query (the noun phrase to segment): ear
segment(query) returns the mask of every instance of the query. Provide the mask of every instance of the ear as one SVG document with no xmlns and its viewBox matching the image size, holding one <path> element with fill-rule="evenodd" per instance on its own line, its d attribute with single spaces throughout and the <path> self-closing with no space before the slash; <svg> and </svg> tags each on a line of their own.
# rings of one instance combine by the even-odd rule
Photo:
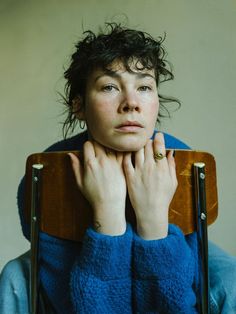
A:
<svg viewBox="0 0 236 314">
<path fill-rule="evenodd" d="M 72 108 L 73 112 L 78 119 L 81 120 L 85 120 L 85 116 L 83 104 L 83 100 L 81 96 L 77 96 L 77 97 L 73 99 L 72 104 Z"/>
</svg>

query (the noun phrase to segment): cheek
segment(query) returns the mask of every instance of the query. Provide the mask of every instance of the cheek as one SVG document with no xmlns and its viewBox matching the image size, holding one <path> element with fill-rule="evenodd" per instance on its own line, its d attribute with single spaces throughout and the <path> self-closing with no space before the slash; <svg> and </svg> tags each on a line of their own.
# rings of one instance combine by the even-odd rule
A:
<svg viewBox="0 0 236 314">
<path fill-rule="evenodd" d="M 109 108 L 108 107 L 101 103 L 93 102 L 95 103 L 90 104 L 87 106 L 86 115 L 86 121 L 88 129 L 90 132 L 93 138 L 96 138 L 98 134 L 102 134 L 106 133 L 107 130 L 114 118 L 107 108 Z"/>
<path fill-rule="evenodd" d="M 112 114 L 112 108 L 113 108 L 111 100 L 107 100 L 106 98 L 97 96 L 98 97 L 91 97 L 87 103 L 86 106 L 87 107 L 86 114 L 86 118 L 91 120 L 91 118 L 96 120 L 100 120 L 107 117 L 107 116 Z"/>
<path fill-rule="evenodd" d="M 159 107 L 159 102 L 157 102 L 153 103 L 153 105 L 151 107 L 151 109 L 152 113 L 158 115 Z"/>
<path fill-rule="evenodd" d="M 149 108 L 149 112 L 151 120 L 154 120 L 152 121 L 156 122 L 158 116 L 159 110 L 159 102 L 158 100 L 154 102 L 153 102 L 151 106 Z"/>
</svg>

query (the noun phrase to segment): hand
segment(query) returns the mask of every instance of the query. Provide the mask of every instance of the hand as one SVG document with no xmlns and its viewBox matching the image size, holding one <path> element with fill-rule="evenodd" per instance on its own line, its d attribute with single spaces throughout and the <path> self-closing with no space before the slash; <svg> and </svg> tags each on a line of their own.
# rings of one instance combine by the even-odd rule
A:
<svg viewBox="0 0 236 314">
<path fill-rule="evenodd" d="M 164 157 L 166 154 L 164 139 L 163 134 L 157 133 L 154 139 L 154 141 L 150 140 L 146 143 L 145 147 L 135 153 L 135 165 L 132 164 L 131 153 L 125 154 L 123 164 L 130 200 L 135 212 L 137 221 L 137 231 L 139 235 L 145 239 L 157 239 L 166 237 L 168 232 L 168 214 L 169 206 L 177 187 L 177 182 L 175 166 L 175 161 L 173 155 L 173 151 L 169 152 L 168 156 L 160 160 L 154 160 L 154 153 L 161 153 Z"/>
<path fill-rule="evenodd" d="M 123 157 L 122 153 L 109 150 L 109 151 L 98 143 L 87 141 L 84 145 L 84 165 L 74 154 L 69 153 L 72 162 L 72 166 L 75 174 L 77 185 L 82 193 L 89 202 L 93 209 L 94 215 L 94 227 L 98 232 L 110 235 L 119 235 L 124 233 L 126 229 L 125 212 L 126 186 L 125 178 L 122 167 Z"/>
</svg>

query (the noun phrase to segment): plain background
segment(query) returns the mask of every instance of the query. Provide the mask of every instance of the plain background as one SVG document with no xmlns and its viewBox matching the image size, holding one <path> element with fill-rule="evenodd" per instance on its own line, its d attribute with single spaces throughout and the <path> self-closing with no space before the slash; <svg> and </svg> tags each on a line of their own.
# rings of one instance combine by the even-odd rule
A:
<svg viewBox="0 0 236 314">
<path fill-rule="evenodd" d="M 235 34 L 236 24 L 236 2 L 232 0 L 123 0 L 116 1 L 100 0 L 34 0 L 0 0 L 0 150 L 0 269 L 8 260 L 17 256 L 29 248 L 29 245 L 22 235 L 16 205 L 16 192 L 18 183 L 24 172 L 26 156 L 34 152 L 39 152 L 62 137 L 61 126 L 63 109 L 58 92 L 63 92 L 63 70 L 67 66 L 75 43 L 80 37 L 83 29 L 91 29 L 95 31 L 106 21 L 125 21 L 124 13 L 129 19 L 128 26 L 141 29 L 151 33 L 155 37 L 167 33 L 165 44 L 168 54 L 168 59 L 174 64 L 175 81 L 164 85 L 160 88 L 164 93 L 178 97 L 182 102 L 182 108 L 162 123 L 161 128 L 182 139 L 194 148 L 200 150 L 207 150 L 215 155 L 217 164 L 219 205 L 219 216 L 216 223 L 209 228 L 209 238 L 231 253 L 236 255 L 235 241 L 236 237 L 235 216 L 236 195 L 235 190 L 235 170 L 236 150 L 235 146 L 236 130 L 236 100 L 235 96 L 236 68 L 236 38 Z"/>
</svg>

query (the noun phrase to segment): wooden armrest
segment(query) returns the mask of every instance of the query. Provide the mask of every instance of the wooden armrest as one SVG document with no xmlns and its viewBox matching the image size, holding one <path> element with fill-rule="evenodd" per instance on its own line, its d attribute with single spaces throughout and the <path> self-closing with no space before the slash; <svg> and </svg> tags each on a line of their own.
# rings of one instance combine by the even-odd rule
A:
<svg viewBox="0 0 236 314">
<path fill-rule="evenodd" d="M 51 152 L 47 153 L 39 153 L 30 155 L 27 160 L 26 167 L 25 211 L 26 222 L 30 223 L 32 178 L 32 164 L 43 164 L 41 179 L 40 194 L 40 230 L 57 237 L 75 241 L 81 241 L 86 230 L 92 223 L 92 211 L 87 201 L 80 192 L 76 184 L 68 152 Z M 170 206 L 169 215 L 169 219 L 170 223 L 177 224 L 183 231 L 185 235 L 193 232 L 197 230 L 194 194 L 193 165 L 196 161 L 205 163 L 205 170 L 206 178 L 205 182 L 206 190 L 206 201 L 208 225 L 213 223 L 217 217 L 218 211 L 217 189 L 216 178 L 216 167 L 214 158 L 210 153 L 185 150 L 176 150 L 175 157 L 178 182 L 178 187 Z M 127 198 L 126 213 L 127 220 L 135 227 L 136 223 L 135 218 L 135 214 L 129 201 Z M 72 151 L 81 159 L 83 154 L 77 151 Z"/>
</svg>

